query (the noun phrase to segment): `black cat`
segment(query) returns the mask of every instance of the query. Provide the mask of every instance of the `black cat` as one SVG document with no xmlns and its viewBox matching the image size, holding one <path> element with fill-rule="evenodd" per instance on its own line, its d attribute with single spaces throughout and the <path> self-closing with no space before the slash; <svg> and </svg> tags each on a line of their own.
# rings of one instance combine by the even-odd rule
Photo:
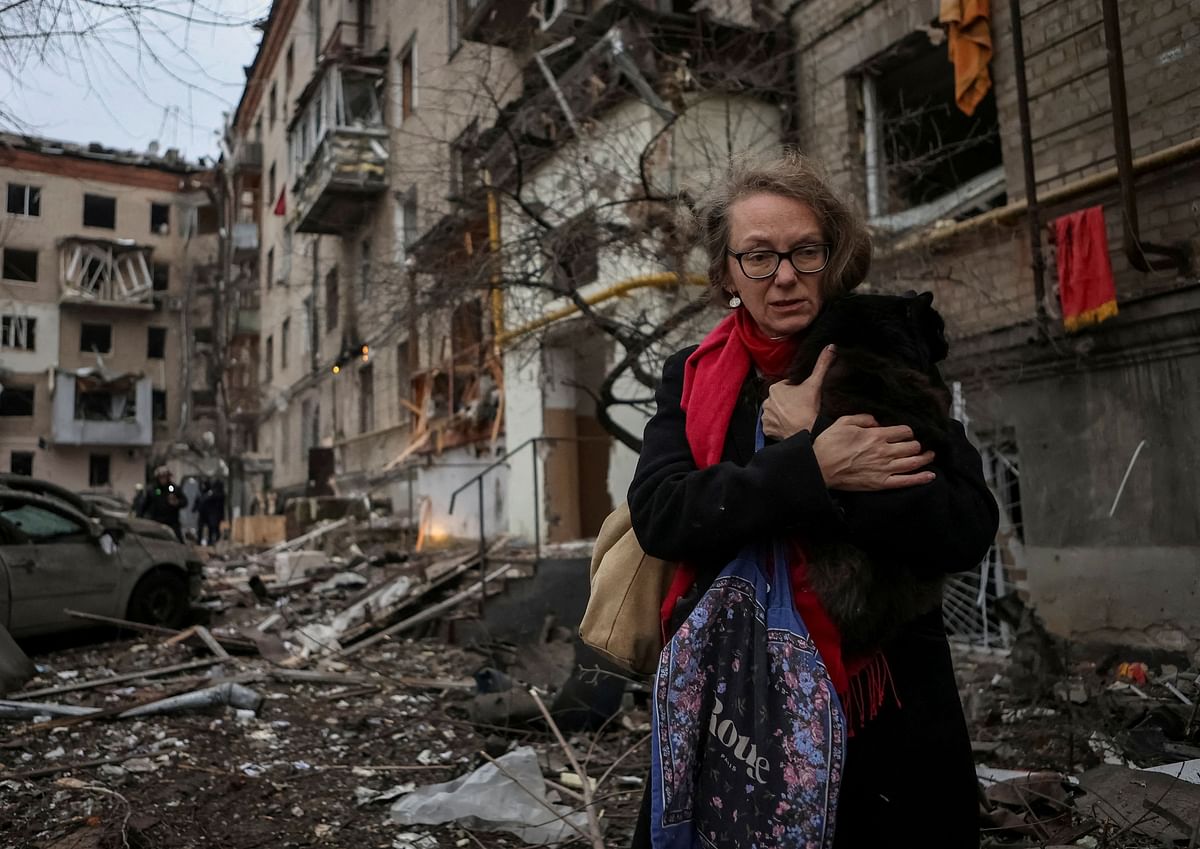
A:
<svg viewBox="0 0 1200 849">
<path fill-rule="evenodd" d="M 850 294 L 831 301 L 808 330 L 792 364 L 788 380 L 797 384 L 809 376 L 824 346 L 833 343 L 837 356 L 822 384 L 820 418 L 814 435 L 843 415 L 870 414 L 882 425 L 909 425 L 924 449 L 947 450 L 951 431 L 949 411 L 950 394 L 935 367 L 949 353 L 942 318 L 932 306 L 932 293 L 898 295 Z M 810 552 L 809 576 L 815 592 L 839 629 L 844 649 L 852 656 L 876 648 L 894 634 L 902 624 L 940 605 L 943 579 L 915 576 L 909 566 L 878 554 L 871 556 L 848 542 L 814 546 Z M 855 498 L 873 498 L 871 493 L 855 493 Z"/>
<path fill-rule="evenodd" d="M 948 355 L 943 319 L 932 306 L 933 295 L 927 292 L 919 295 L 850 294 L 831 301 L 809 328 L 792 363 L 788 381 L 799 384 L 809 376 L 822 350 L 832 342 L 838 353 L 822 385 L 821 412 L 832 423 L 837 417 L 864 413 L 873 415 L 881 425 L 910 425 L 922 447 L 936 451 L 946 446 L 950 432 L 950 395 L 934 366 Z"/>
</svg>

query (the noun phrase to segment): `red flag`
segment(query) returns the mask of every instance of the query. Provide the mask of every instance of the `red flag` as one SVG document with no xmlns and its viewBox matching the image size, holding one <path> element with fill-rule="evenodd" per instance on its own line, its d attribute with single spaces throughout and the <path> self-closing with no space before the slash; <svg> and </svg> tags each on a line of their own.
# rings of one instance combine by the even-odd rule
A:
<svg viewBox="0 0 1200 849">
<path fill-rule="evenodd" d="M 1104 216 L 1102 206 L 1096 206 L 1061 217 L 1054 221 L 1060 298 L 1064 326 L 1070 333 L 1118 315 L 1118 311 Z"/>
<path fill-rule="evenodd" d="M 279 196 L 274 208 L 274 214 L 278 216 L 282 216 L 286 214 L 286 187 L 282 187 Z"/>
</svg>

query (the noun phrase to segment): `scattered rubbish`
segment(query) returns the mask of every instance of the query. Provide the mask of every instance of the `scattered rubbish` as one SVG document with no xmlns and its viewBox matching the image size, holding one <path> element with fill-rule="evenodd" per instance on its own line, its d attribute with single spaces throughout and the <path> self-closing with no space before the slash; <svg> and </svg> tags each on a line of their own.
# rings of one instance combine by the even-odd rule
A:
<svg viewBox="0 0 1200 849">
<path fill-rule="evenodd" d="M 1142 662 L 1121 662 L 1117 668 L 1117 677 L 1120 680 L 1139 685 L 1145 685 L 1148 680 L 1148 668 L 1146 664 Z"/>
<path fill-rule="evenodd" d="M 466 827 L 510 832 L 527 844 L 538 845 L 561 841 L 587 832 L 587 816 L 557 804 L 553 793 L 548 794 L 535 749 L 524 745 L 463 776 L 448 782 L 419 788 L 394 803 L 391 809 L 392 819 L 402 825 L 424 824 L 432 825 L 454 821 Z"/>
<path fill-rule="evenodd" d="M 1158 772 L 1132 769 L 1106 764 L 1079 775 L 1079 784 L 1086 794 L 1076 801 L 1077 808 L 1093 816 L 1131 829 L 1139 834 L 1170 844 L 1193 840 L 1193 824 L 1200 822 L 1200 786 Z"/>
<path fill-rule="evenodd" d="M 368 804 L 391 800 L 412 792 L 417 788 L 414 782 L 401 783 L 386 790 L 377 791 L 367 787 L 359 786 L 354 789 L 356 804 L 360 806 Z"/>
</svg>

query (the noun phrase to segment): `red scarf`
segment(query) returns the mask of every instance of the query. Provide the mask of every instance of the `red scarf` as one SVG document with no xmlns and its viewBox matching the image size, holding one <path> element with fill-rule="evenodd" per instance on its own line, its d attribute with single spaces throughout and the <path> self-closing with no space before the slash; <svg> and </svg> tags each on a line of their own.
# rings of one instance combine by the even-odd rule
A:
<svg viewBox="0 0 1200 849">
<path fill-rule="evenodd" d="M 725 439 L 737 400 L 752 365 L 769 381 L 784 377 L 794 357 L 798 342 L 794 336 L 774 340 L 766 336 L 743 309 L 737 309 L 717 324 L 685 362 L 681 406 L 686 415 L 686 433 L 697 468 L 703 469 L 721 461 Z M 820 602 L 808 579 L 807 556 L 803 543 L 794 542 L 789 567 L 795 606 L 817 647 L 846 712 L 850 733 L 865 719 L 873 718 L 883 703 L 890 682 L 890 671 L 881 651 L 861 658 L 843 658 L 839 631 Z M 660 611 L 665 643 L 668 623 L 676 604 L 696 582 L 696 567 L 680 562 Z"/>
</svg>

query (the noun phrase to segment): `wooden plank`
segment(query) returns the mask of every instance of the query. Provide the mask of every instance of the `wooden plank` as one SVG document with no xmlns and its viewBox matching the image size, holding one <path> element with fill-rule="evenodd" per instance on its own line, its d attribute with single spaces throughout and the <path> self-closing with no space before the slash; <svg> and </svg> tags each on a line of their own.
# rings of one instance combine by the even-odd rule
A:
<svg viewBox="0 0 1200 849">
<path fill-rule="evenodd" d="M 208 629 L 201 625 L 196 625 L 193 629 L 195 633 L 205 644 L 213 654 L 215 656 L 224 660 L 229 660 L 230 656 L 223 646 L 217 641 Z"/>
<path fill-rule="evenodd" d="M 479 581 L 462 591 L 439 603 L 423 609 L 419 612 L 351 646 L 344 648 L 337 654 L 341 656 L 349 656 L 392 635 L 396 634 L 429 620 L 476 594 L 484 587 L 484 581 Z M 500 578 L 515 565 L 510 563 L 503 565 L 488 575 L 486 579 L 488 584 Z"/>
<path fill-rule="evenodd" d="M 221 658 L 205 658 L 199 660 L 163 667 L 116 675 L 98 679 L 93 679 L 72 684 L 15 693 L 6 697 L 11 700 L 22 700 L 49 695 L 53 695 L 98 687 L 115 683 L 166 675 L 208 667 L 223 662 Z"/>
</svg>

